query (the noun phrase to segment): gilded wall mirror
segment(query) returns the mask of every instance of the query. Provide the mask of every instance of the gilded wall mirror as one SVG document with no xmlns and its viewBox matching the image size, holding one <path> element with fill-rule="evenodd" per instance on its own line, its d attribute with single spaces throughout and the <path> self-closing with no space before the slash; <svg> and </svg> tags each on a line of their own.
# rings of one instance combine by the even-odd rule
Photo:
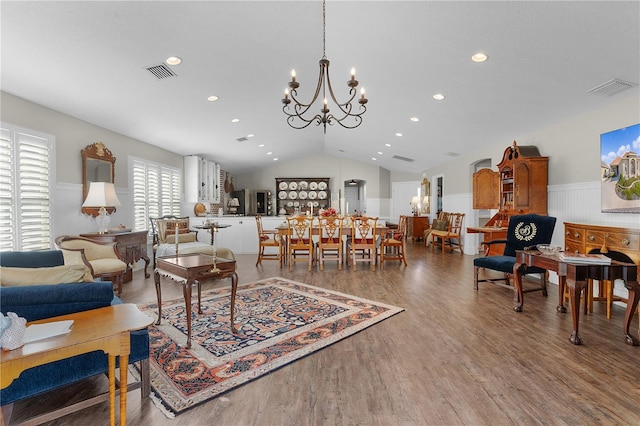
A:
<svg viewBox="0 0 640 426">
<path fill-rule="evenodd" d="M 86 147 L 81 151 L 82 161 L 83 191 L 83 202 L 86 199 L 90 182 L 103 182 L 114 183 L 115 158 L 103 142 L 97 142 Z M 99 208 L 89 207 L 82 207 L 82 212 L 96 217 L 99 213 Z M 111 214 L 115 211 L 115 207 L 107 207 L 107 212 Z"/>
<path fill-rule="evenodd" d="M 426 214 L 430 214 L 430 183 L 427 178 L 423 178 L 421 185 L 421 194 L 423 198 L 421 201 L 422 213 Z"/>
</svg>

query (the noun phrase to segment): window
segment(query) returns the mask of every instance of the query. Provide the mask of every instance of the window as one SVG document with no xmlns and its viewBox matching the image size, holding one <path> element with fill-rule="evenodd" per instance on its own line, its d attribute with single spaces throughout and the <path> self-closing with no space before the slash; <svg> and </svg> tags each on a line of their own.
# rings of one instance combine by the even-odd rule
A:
<svg viewBox="0 0 640 426">
<path fill-rule="evenodd" d="M 53 137 L 11 127 L 3 124 L 0 130 L 0 251 L 31 250 L 51 249 L 51 217 L 53 170 L 55 146 Z"/>
<path fill-rule="evenodd" d="M 149 230 L 149 217 L 157 217 L 167 215 L 181 216 L 181 205 L 182 171 L 176 168 L 136 158 L 130 158 L 130 173 L 132 177 L 134 221 L 134 231 Z"/>
</svg>

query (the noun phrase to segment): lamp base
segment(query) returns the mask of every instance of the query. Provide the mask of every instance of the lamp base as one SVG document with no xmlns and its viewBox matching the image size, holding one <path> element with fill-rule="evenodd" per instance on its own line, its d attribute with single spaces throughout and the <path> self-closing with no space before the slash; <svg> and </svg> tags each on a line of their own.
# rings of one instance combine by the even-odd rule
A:
<svg viewBox="0 0 640 426">
<path fill-rule="evenodd" d="M 100 207 L 99 214 L 95 219 L 98 226 L 98 233 L 103 234 L 107 232 L 107 229 L 110 222 L 110 217 L 104 207 Z"/>
</svg>

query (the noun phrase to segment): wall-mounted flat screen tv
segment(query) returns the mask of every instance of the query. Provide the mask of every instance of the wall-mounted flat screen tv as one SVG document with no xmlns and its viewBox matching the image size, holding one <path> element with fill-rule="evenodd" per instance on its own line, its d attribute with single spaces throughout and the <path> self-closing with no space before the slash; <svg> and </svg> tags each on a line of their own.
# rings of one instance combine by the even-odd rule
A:
<svg viewBox="0 0 640 426">
<path fill-rule="evenodd" d="M 601 200 L 602 212 L 613 213 L 640 213 L 640 123 L 601 134 Z"/>
</svg>

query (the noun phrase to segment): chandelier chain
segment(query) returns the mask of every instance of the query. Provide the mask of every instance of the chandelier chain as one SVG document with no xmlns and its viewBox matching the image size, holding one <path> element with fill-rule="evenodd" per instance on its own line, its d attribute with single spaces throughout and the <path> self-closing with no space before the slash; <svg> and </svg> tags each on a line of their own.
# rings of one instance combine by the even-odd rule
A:
<svg viewBox="0 0 640 426">
<path fill-rule="evenodd" d="M 325 0 L 323 0 L 323 23 L 322 27 L 323 33 L 323 59 L 326 59 L 326 5 Z"/>
</svg>

